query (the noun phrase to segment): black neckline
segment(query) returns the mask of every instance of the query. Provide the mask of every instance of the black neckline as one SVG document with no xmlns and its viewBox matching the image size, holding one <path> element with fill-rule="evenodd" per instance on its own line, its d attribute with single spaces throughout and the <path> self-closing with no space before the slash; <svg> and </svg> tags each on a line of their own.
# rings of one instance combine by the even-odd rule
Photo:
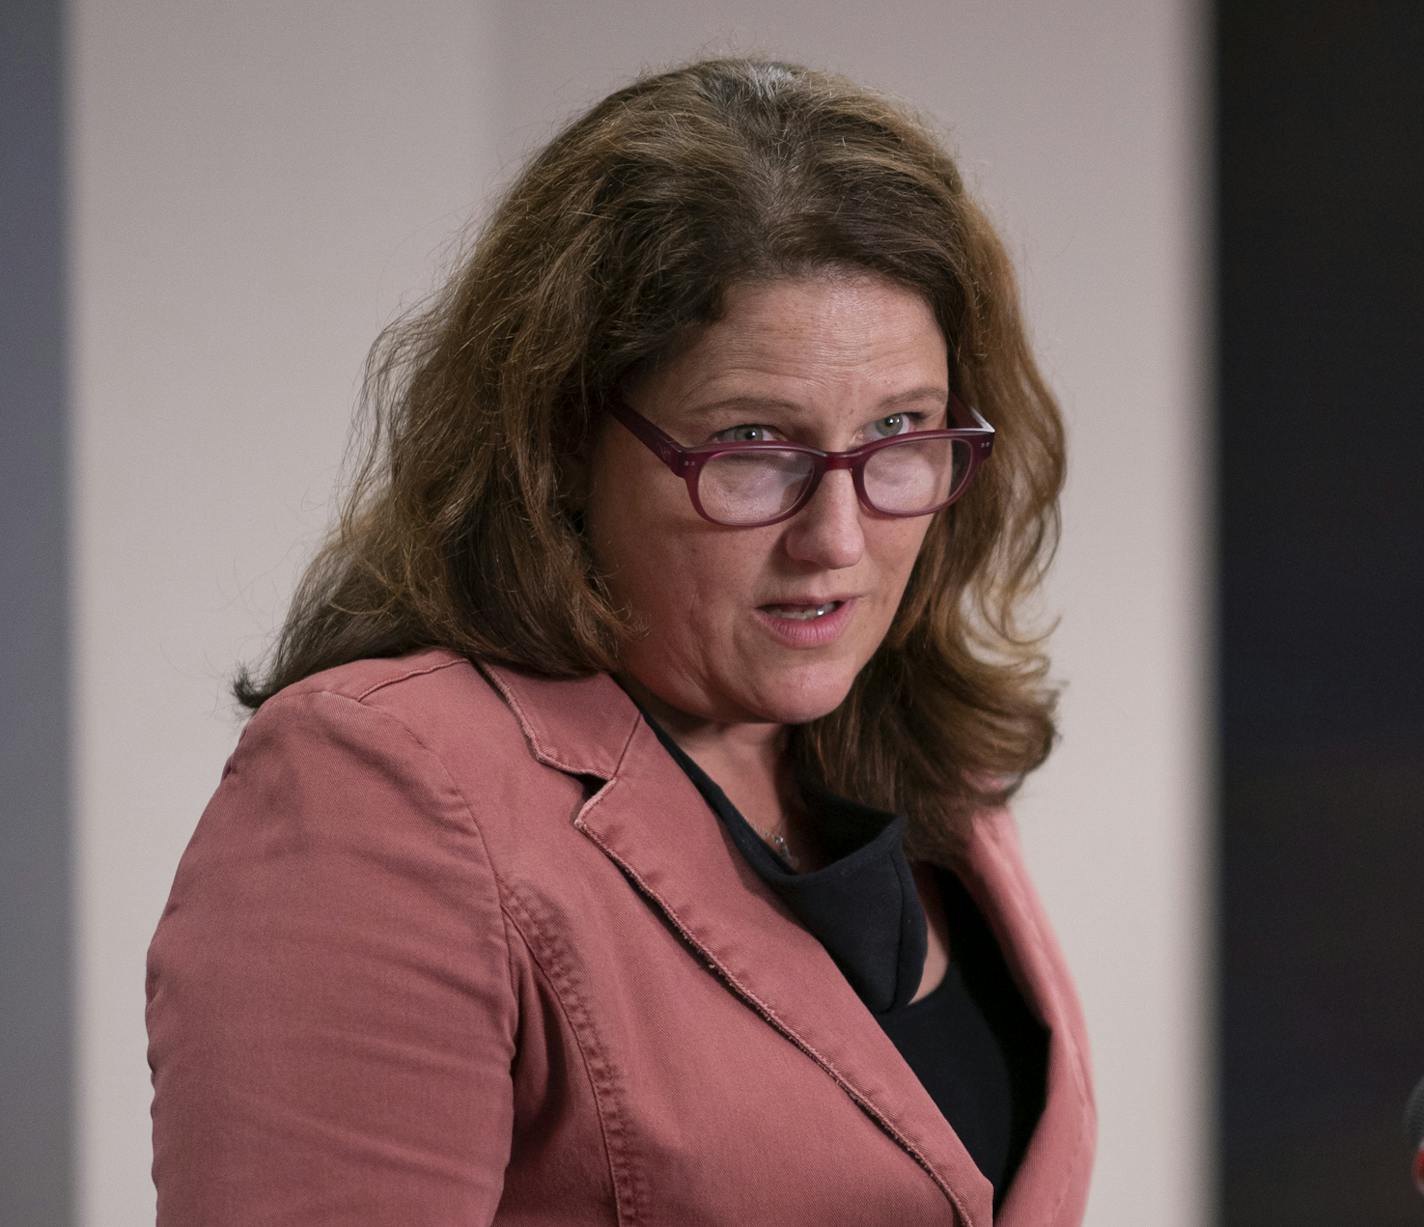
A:
<svg viewBox="0 0 1424 1227">
<path fill-rule="evenodd" d="M 868 1009 L 877 1014 L 906 1007 L 919 988 L 928 949 L 928 925 L 904 848 L 905 818 L 817 789 L 808 790 L 807 801 L 839 836 L 833 842 L 844 850 L 840 856 L 818 869 L 799 874 L 766 843 L 720 788 L 639 703 L 644 719 L 677 764 L 693 782 L 742 855 L 819 940 Z"/>
</svg>

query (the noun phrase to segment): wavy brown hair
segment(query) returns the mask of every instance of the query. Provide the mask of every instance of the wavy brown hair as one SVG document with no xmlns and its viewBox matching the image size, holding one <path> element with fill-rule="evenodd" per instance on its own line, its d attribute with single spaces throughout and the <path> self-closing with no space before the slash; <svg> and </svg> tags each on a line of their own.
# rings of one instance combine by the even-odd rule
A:
<svg viewBox="0 0 1424 1227">
<path fill-rule="evenodd" d="M 789 64 L 724 58 L 645 77 L 607 97 L 542 148 L 508 189 L 453 278 L 427 305 L 384 331 L 369 357 L 364 408 L 371 422 L 337 524 L 304 574 L 264 671 L 238 670 L 233 693 L 252 710 L 287 684 L 332 665 L 431 645 L 553 676 L 614 670 L 637 621 L 613 602 L 583 535 L 578 474 L 607 397 L 718 316 L 730 284 L 847 269 L 875 272 L 924 296 L 948 339 L 951 385 L 998 428 L 994 453 L 965 497 L 934 518 L 888 635 L 837 711 L 789 731 L 788 751 L 805 780 L 909 817 L 913 854 L 953 854 L 975 809 L 1003 802 L 1048 755 L 1056 732 L 1043 639 L 1020 622 L 1056 546 L 1065 447 L 1059 413 L 1029 351 L 1007 255 L 932 130 L 905 110 L 847 80 Z"/>
</svg>

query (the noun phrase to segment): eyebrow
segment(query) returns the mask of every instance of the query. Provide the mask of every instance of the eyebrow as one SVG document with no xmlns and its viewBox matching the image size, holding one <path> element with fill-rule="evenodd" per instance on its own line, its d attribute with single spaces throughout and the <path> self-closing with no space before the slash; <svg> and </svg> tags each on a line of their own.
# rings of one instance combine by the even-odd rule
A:
<svg viewBox="0 0 1424 1227">
<path fill-rule="evenodd" d="M 688 425 L 693 425 L 731 409 L 778 409 L 800 417 L 808 417 L 809 411 L 802 403 L 776 398 L 751 395 L 736 395 L 682 412 L 679 416 Z M 924 385 L 885 397 L 875 404 L 875 409 L 891 409 L 921 400 L 933 400 L 947 406 L 949 393 L 945 387 L 934 385 Z"/>
</svg>

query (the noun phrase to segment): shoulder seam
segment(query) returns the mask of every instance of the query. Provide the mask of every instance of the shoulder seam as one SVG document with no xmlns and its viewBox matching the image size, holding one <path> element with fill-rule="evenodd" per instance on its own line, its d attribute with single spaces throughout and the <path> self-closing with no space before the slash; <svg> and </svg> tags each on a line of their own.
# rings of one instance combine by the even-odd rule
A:
<svg viewBox="0 0 1424 1227">
<path fill-rule="evenodd" d="M 457 784 L 441 756 L 431 749 L 405 721 L 388 709 L 368 704 L 339 691 L 324 689 L 314 689 L 287 696 L 276 695 L 269 703 L 285 697 L 289 700 L 327 696 L 353 704 L 374 715 L 386 719 L 402 730 L 438 767 L 451 791 L 465 809 L 485 860 L 495 891 L 495 901 L 503 918 L 507 913 L 506 899 L 500 875 L 470 800 Z M 506 947 L 506 966 L 511 1000 L 517 1004 L 518 996 L 512 964 L 512 953 L 507 924 L 501 924 L 502 938 Z M 412 671 L 404 676 L 426 673 L 460 663 L 456 660 Z M 373 693 L 382 686 L 402 679 L 394 678 L 371 687 L 365 694 Z"/>
<path fill-rule="evenodd" d="M 460 664 L 469 662 L 463 657 L 457 657 L 456 659 L 446 660 L 416 668 L 409 669 L 398 675 L 375 682 L 355 696 L 343 696 L 352 697 L 358 702 L 363 702 L 371 695 L 382 689 L 413 677 L 431 673 Z M 333 691 L 315 691 L 312 693 L 340 693 Z"/>
</svg>

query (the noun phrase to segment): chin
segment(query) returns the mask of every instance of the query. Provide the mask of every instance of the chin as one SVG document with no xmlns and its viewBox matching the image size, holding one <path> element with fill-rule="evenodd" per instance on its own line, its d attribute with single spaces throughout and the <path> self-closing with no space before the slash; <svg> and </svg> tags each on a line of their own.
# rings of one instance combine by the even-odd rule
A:
<svg viewBox="0 0 1424 1227">
<path fill-rule="evenodd" d="M 855 673 L 847 674 L 839 670 L 824 676 L 788 677 L 777 692 L 769 696 L 767 715 L 778 724 L 803 724 L 822 718 L 837 709 L 847 696 L 855 679 Z"/>
</svg>

